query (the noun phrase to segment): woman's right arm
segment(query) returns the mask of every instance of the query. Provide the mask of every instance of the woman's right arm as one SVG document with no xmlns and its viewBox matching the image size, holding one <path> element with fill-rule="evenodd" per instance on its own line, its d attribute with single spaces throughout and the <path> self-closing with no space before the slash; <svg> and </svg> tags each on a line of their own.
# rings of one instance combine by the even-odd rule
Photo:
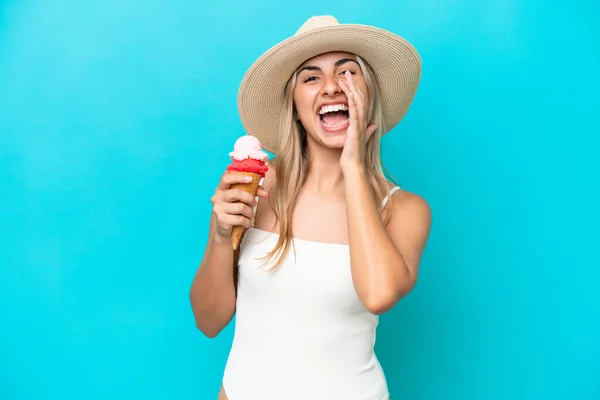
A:
<svg viewBox="0 0 600 400">
<path fill-rule="evenodd" d="M 203 259 L 194 277 L 190 291 L 190 300 L 197 327 L 208 337 L 215 337 L 231 320 L 235 312 L 236 303 L 237 267 L 238 250 L 233 251 L 231 239 L 231 228 L 235 225 L 241 225 L 249 227 L 254 217 L 253 207 L 255 203 L 255 199 L 252 195 L 237 189 L 231 189 L 231 185 L 237 183 L 244 183 L 245 176 L 225 172 L 212 198 L 213 210 L 210 222 L 209 236 Z M 258 197 L 264 197 L 266 193 L 263 188 L 258 188 Z"/>
</svg>

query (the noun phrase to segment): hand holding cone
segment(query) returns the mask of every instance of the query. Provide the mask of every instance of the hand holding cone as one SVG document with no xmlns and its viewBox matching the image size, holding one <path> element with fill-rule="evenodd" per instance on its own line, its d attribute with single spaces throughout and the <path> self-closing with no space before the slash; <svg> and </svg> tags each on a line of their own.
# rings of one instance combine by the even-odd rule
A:
<svg viewBox="0 0 600 400">
<path fill-rule="evenodd" d="M 255 136 L 246 135 L 239 138 L 235 143 L 233 152 L 229 153 L 232 162 L 227 168 L 228 173 L 233 174 L 241 174 L 249 176 L 253 179 L 250 182 L 237 184 L 231 186 L 232 189 L 240 189 L 255 196 L 261 180 L 269 169 L 266 163 L 268 159 L 268 155 L 262 151 L 262 147 L 260 142 Z M 240 225 L 232 227 L 232 248 L 237 251 L 242 236 L 246 228 Z"/>
</svg>

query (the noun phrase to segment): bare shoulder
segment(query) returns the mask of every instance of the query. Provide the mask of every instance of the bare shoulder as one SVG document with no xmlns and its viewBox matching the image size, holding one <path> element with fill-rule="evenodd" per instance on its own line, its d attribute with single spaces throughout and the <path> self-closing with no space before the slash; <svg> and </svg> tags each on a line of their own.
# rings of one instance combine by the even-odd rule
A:
<svg viewBox="0 0 600 400">
<path fill-rule="evenodd" d="M 430 220 L 432 212 L 429 203 L 421 196 L 415 193 L 402 189 L 395 191 L 392 195 L 392 200 L 388 204 L 392 219 L 397 218 L 406 214 L 411 214 L 426 220 Z"/>
<path fill-rule="evenodd" d="M 432 221 L 432 211 L 427 201 L 420 195 L 402 189 L 394 192 L 392 196 L 392 201 L 388 202 L 390 217 L 387 226 L 387 230 L 392 240 L 415 272 L 429 237 Z"/>
<path fill-rule="evenodd" d="M 422 256 L 428 241 L 431 227 L 432 217 L 431 209 L 427 201 L 421 196 L 411 192 L 402 189 L 394 192 L 392 196 L 392 201 L 388 202 L 390 217 L 386 227 L 390 238 L 401 255 L 415 282 L 416 283 Z"/>
</svg>

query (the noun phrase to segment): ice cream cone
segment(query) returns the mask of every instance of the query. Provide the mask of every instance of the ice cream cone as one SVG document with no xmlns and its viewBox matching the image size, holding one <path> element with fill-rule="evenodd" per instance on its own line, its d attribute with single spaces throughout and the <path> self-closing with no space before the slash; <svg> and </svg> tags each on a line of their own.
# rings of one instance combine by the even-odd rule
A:
<svg viewBox="0 0 600 400">
<path fill-rule="evenodd" d="M 239 172 L 241 171 L 232 172 L 228 172 L 231 174 L 236 173 L 234 174 L 246 175 L 252 177 L 252 181 L 247 183 L 240 183 L 231 185 L 231 189 L 238 189 L 251 194 L 252 196 L 256 196 L 256 193 L 259 186 L 260 180 L 264 177 L 261 175 L 256 173 L 248 172 Z M 232 227 L 232 242 L 233 250 L 237 250 L 242 236 L 246 229 L 243 225 L 237 225 Z"/>
<path fill-rule="evenodd" d="M 260 142 L 255 136 L 245 135 L 238 138 L 234 145 L 234 150 L 229 153 L 232 163 L 228 165 L 227 170 L 230 174 L 237 174 L 250 176 L 253 181 L 246 183 L 240 183 L 231 185 L 231 189 L 239 189 L 251 194 L 252 196 L 256 197 L 256 193 L 261 180 L 269 169 L 267 165 L 268 155 L 262 149 Z M 242 236 L 246 229 L 244 226 L 232 226 L 232 242 L 233 250 L 237 250 L 239 246 Z"/>
</svg>

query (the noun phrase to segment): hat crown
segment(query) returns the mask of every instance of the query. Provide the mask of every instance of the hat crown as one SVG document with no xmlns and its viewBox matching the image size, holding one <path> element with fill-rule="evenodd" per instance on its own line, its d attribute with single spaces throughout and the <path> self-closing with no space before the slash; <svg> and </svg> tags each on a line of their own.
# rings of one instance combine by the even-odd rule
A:
<svg viewBox="0 0 600 400">
<path fill-rule="evenodd" d="M 340 25 L 338 21 L 335 17 L 328 15 L 324 15 L 322 16 L 314 16 L 310 18 L 297 30 L 296 35 L 309 31 L 313 29 L 319 28 L 336 25 Z"/>
</svg>

